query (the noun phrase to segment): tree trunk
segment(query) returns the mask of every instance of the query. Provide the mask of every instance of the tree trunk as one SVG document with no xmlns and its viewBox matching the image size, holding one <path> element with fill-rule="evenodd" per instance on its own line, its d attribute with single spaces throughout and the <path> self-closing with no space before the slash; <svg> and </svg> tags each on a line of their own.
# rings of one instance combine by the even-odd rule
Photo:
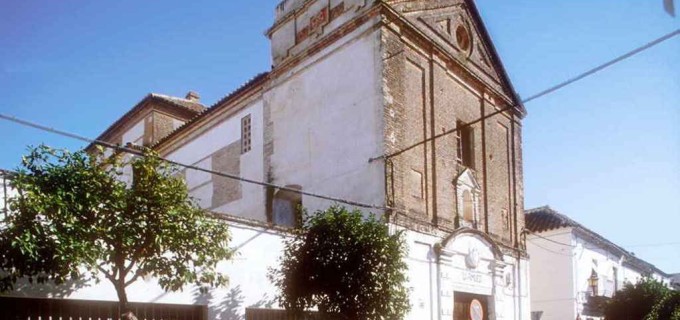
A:
<svg viewBox="0 0 680 320">
<path fill-rule="evenodd" d="M 119 311 L 121 315 L 121 320 L 137 320 L 133 312 L 129 309 L 127 297 L 125 289 L 124 278 L 123 281 L 119 281 L 118 283 L 114 284 L 118 296 L 119 302 Z"/>
</svg>

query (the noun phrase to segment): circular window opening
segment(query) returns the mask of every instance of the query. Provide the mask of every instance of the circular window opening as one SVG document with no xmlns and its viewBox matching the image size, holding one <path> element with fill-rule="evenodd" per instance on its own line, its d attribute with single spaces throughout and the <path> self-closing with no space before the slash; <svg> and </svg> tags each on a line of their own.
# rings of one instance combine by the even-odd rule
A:
<svg viewBox="0 0 680 320">
<path fill-rule="evenodd" d="M 467 29 L 462 25 L 459 25 L 456 29 L 455 33 L 456 35 L 456 40 L 458 45 L 460 49 L 464 51 L 468 51 L 470 48 L 470 42 L 471 42 L 469 33 Z"/>
</svg>

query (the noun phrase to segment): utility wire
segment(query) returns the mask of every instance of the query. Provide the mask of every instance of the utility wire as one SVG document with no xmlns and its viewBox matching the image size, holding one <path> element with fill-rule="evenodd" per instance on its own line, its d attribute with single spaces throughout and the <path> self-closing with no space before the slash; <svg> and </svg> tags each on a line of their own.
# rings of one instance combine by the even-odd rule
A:
<svg viewBox="0 0 680 320">
<path fill-rule="evenodd" d="M 394 208 L 358 202 L 304 191 L 274 184 L 241 177 L 239 176 L 186 164 L 158 156 L 158 159 L 174 165 L 248 183 L 275 188 L 317 198 L 359 207 L 383 210 L 394 210 Z M 37 123 L 0 113 L 0 118 L 11 122 L 60 135 L 93 144 L 102 146 L 127 153 L 139 156 L 147 156 L 141 151 L 100 140 L 92 139 L 66 131 L 56 129 L 42 125 Z M 543 91 L 522 101 L 526 102 L 548 94 L 610 66 L 627 58 L 652 47 L 679 34 L 680 29 L 671 33 L 649 43 L 602 65 L 588 71 L 572 79 Z M 451 129 L 445 132 L 426 139 L 406 148 L 391 154 L 369 159 L 370 162 L 380 159 L 385 159 L 402 153 L 419 145 L 457 131 L 496 115 L 516 107 L 514 104 L 459 127 Z"/>
<path fill-rule="evenodd" d="M 573 248 L 578 247 L 573 245 L 557 241 L 551 239 L 529 230 L 524 228 L 524 232 L 528 234 L 534 235 L 547 241 L 560 245 Z M 628 247 L 657 247 L 668 246 L 679 245 L 680 242 L 670 242 L 668 243 L 645 244 L 633 245 L 624 245 L 619 247 L 625 248 Z M 598 240 L 596 244 L 602 245 L 606 245 L 606 243 Z"/>
<path fill-rule="evenodd" d="M 557 241 L 551 239 L 534 232 L 530 230 L 525 228 L 523 232 L 528 233 L 536 236 L 550 242 L 560 245 L 572 248 L 576 248 L 576 246 L 569 244 L 564 243 Z"/>
<path fill-rule="evenodd" d="M 580 80 L 596 73 L 619 62 L 631 57 L 637 54 L 655 46 L 680 34 L 680 29 L 676 29 L 676 30 L 660 37 L 646 44 L 607 62 L 563 82 L 538 93 L 527 98 L 522 101 L 524 103 L 531 101 L 558 90 L 564 87 Z"/>
<path fill-rule="evenodd" d="M 186 164 L 158 156 L 155 157 L 159 160 L 182 167 L 216 175 L 218 176 L 267 187 L 272 187 L 278 189 L 292 192 L 312 197 L 364 208 L 384 210 L 393 210 L 393 208 L 347 200 L 339 198 L 308 192 L 297 189 L 287 187 L 265 182 L 254 180 L 223 172 L 203 168 L 193 165 Z M 109 148 L 126 153 L 144 157 L 150 157 L 142 151 L 95 139 L 91 139 L 80 135 L 69 132 L 48 127 L 37 123 L 0 113 L 0 118 L 11 122 L 60 135 L 93 144 Z"/>
<path fill-rule="evenodd" d="M 496 111 L 487 115 L 481 117 L 474 121 L 467 123 L 461 125 L 448 130 L 421 141 L 413 144 L 407 147 L 386 155 L 383 155 L 369 159 L 369 163 L 377 160 L 384 159 L 388 159 L 403 153 L 430 141 L 432 141 L 441 137 L 461 130 L 475 124 L 485 120 L 486 119 L 514 108 L 514 105 Z"/>
<path fill-rule="evenodd" d="M 573 254 L 566 254 L 563 252 L 556 251 L 545 247 L 536 242 L 535 242 L 531 239 L 526 239 L 534 245 L 542 249 L 555 254 L 565 256 L 573 257 Z"/>
<path fill-rule="evenodd" d="M 371 162 L 382 159 L 388 159 L 423 144 L 434 140 L 446 135 L 459 131 L 472 125 L 516 107 L 520 105 L 534 100 L 559 90 L 567 86 L 583 79 L 631 57 L 635 55 L 651 48 L 680 34 L 680 28 L 676 30 L 660 37 L 646 44 L 636 48 L 611 60 L 586 71 L 572 78 L 551 87 L 522 100 L 520 104 L 516 105 L 512 105 L 481 117 L 475 121 L 458 126 L 441 133 L 425 139 L 392 153 L 371 158 L 368 160 Z"/>
</svg>

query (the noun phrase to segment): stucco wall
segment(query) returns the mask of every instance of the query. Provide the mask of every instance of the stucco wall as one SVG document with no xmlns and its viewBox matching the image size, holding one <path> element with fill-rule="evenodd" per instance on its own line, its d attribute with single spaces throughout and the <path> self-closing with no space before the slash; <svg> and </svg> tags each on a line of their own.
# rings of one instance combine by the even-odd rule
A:
<svg viewBox="0 0 680 320">
<path fill-rule="evenodd" d="M 229 117 L 217 123 L 201 134 L 167 155 L 171 160 L 237 176 L 259 181 L 266 180 L 263 171 L 263 100 L 258 99 Z M 190 194 L 198 201 L 202 208 L 217 212 L 263 221 L 267 221 L 265 213 L 265 189 L 261 186 L 186 168 L 184 174 Z M 241 155 L 241 119 L 250 114 L 251 124 L 251 150 Z"/>
<path fill-rule="evenodd" d="M 551 240 L 547 240 L 533 235 L 527 235 L 527 248 L 531 261 L 530 277 L 531 281 L 531 312 L 544 312 L 540 320 L 552 320 L 575 319 L 576 299 L 574 283 L 574 253 L 572 248 L 555 243 L 556 242 L 567 244 L 572 244 L 571 228 L 561 228 L 549 232 L 545 232 L 540 235 Z"/>
<path fill-rule="evenodd" d="M 266 119 L 268 118 L 271 131 L 267 136 L 272 146 L 271 153 L 265 155 L 265 163 L 269 164 L 267 171 L 271 182 L 281 185 L 300 185 L 303 190 L 349 200 L 380 205 L 384 203 L 384 184 L 383 169 L 381 165 L 368 163 L 368 159 L 382 153 L 382 134 L 378 53 L 379 33 L 368 23 L 331 46 L 312 56 L 305 63 L 282 75 L 272 83 L 272 87 L 264 94 Z M 328 207 L 332 202 L 303 195 L 303 206 L 312 211 Z"/>
<path fill-rule="evenodd" d="M 483 311 L 495 319 L 529 319 L 530 309 L 528 274 L 529 270 L 528 259 L 506 254 L 498 256 L 487 240 L 475 234 L 464 234 L 450 240 L 444 249 L 448 252 L 442 256 L 440 252 L 447 235 L 437 236 L 406 229 L 404 234 L 408 248 L 407 262 L 411 310 L 406 319 L 450 319 L 455 312 L 454 301 L 456 294 L 465 293 L 479 294 L 489 308 Z M 472 267 L 468 266 L 466 260 L 472 249 L 479 254 L 479 265 Z M 404 231 L 403 227 L 396 225 L 390 225 L 391 232 Z"/>
<path fill-rule="evenodd" d="M 7 212 L 9 212 L 9 205 L 8 200 L 16 195 L 16 190 L 11 187 L 11 180 L 4 174 L 0 171 L 0 222 L 4 219 Z"/>
<path fill-rule="evenodd" d="M 236 223 L 230 223 L 230 231 L 232 236 L 231 247 L 236 249 L 238 253 L 232 261 L 220 263 L 217 269 L 230 277 L 230 282 L 228 286 L 223 288 L 212 289 L 208 295 L 202 295 L 198 292 L 198 288 L 192 285 L 186 286 L 182 292 L 164 292 L 153 278 L 141 278 L 127 289 L 128 297 L 131 302 L 144 302 L 190 304 L 209 305 L 209 319 L 220 319 L 229 320 L 242 318 L 246 307 L 254 307 L 277 306 L 274 300 L 276 292 L 273 286 L 266 277 L 268 268 L 277 266 L 277 260 L 281 252 L 283 234 Z M 115 289 L 105 278 L 98 283 L 70 284 L 60 286 L 48 285 L 29 285 L 25 282 L 20 282 L 16 291 L 7 294 L 11 296 L 86 299 L 117 301 Z"/>
<path fill-rule="evenodd" d="M 622 289 L 625 283 L 635 283 L 642 279 L 643 271 L 628 266 L 619 252 L 614 252 L 600 241 L 595 241 L 591 238 L 581 237 L 580 233 L 569 227 L 543 232 L 539 236 L 533 235 L 528 235 L 527 249 L 531 258 L 531 279 L 532 311 L 543 311 L 542 320 L 575 318 L 579 314 L 584 315 L 585 305 L 593 291 L 588 282 L 594 271 L 598 277 L 597 295 L 610 297 L 618 290 Z M 653 274 L 654 278 L 668 283 L 668 279 L 659 274 Z"/>
</svg>

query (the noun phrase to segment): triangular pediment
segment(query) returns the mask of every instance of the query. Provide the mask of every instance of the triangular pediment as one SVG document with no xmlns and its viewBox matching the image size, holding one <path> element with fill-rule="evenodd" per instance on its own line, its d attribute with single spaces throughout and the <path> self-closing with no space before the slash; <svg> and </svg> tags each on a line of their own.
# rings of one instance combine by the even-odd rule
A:
<svg viewBox="0 0 680 320">
<path fill-rule="evenodd" d="M 504 94 L 510 99 L 517 100 L 516 95 L 508 78 L 473 2 L 469 0 L 445 0 L 439 1 L 413 0 L 411 1 L 388 1 L 388 3 L 404 16 L 409 22 L 459 61 L 465 67 L 498 91 Z"/>
<path fill-rule="evenodd" d="M 481 188 L 474 175 L 474 173 L 470 168 L 466 169 L 458 175 L 454 182 L 455 183 L 459 186 L 462 186 L 470 188 L 470 189 L 479 191 Z"/>
</svg>

